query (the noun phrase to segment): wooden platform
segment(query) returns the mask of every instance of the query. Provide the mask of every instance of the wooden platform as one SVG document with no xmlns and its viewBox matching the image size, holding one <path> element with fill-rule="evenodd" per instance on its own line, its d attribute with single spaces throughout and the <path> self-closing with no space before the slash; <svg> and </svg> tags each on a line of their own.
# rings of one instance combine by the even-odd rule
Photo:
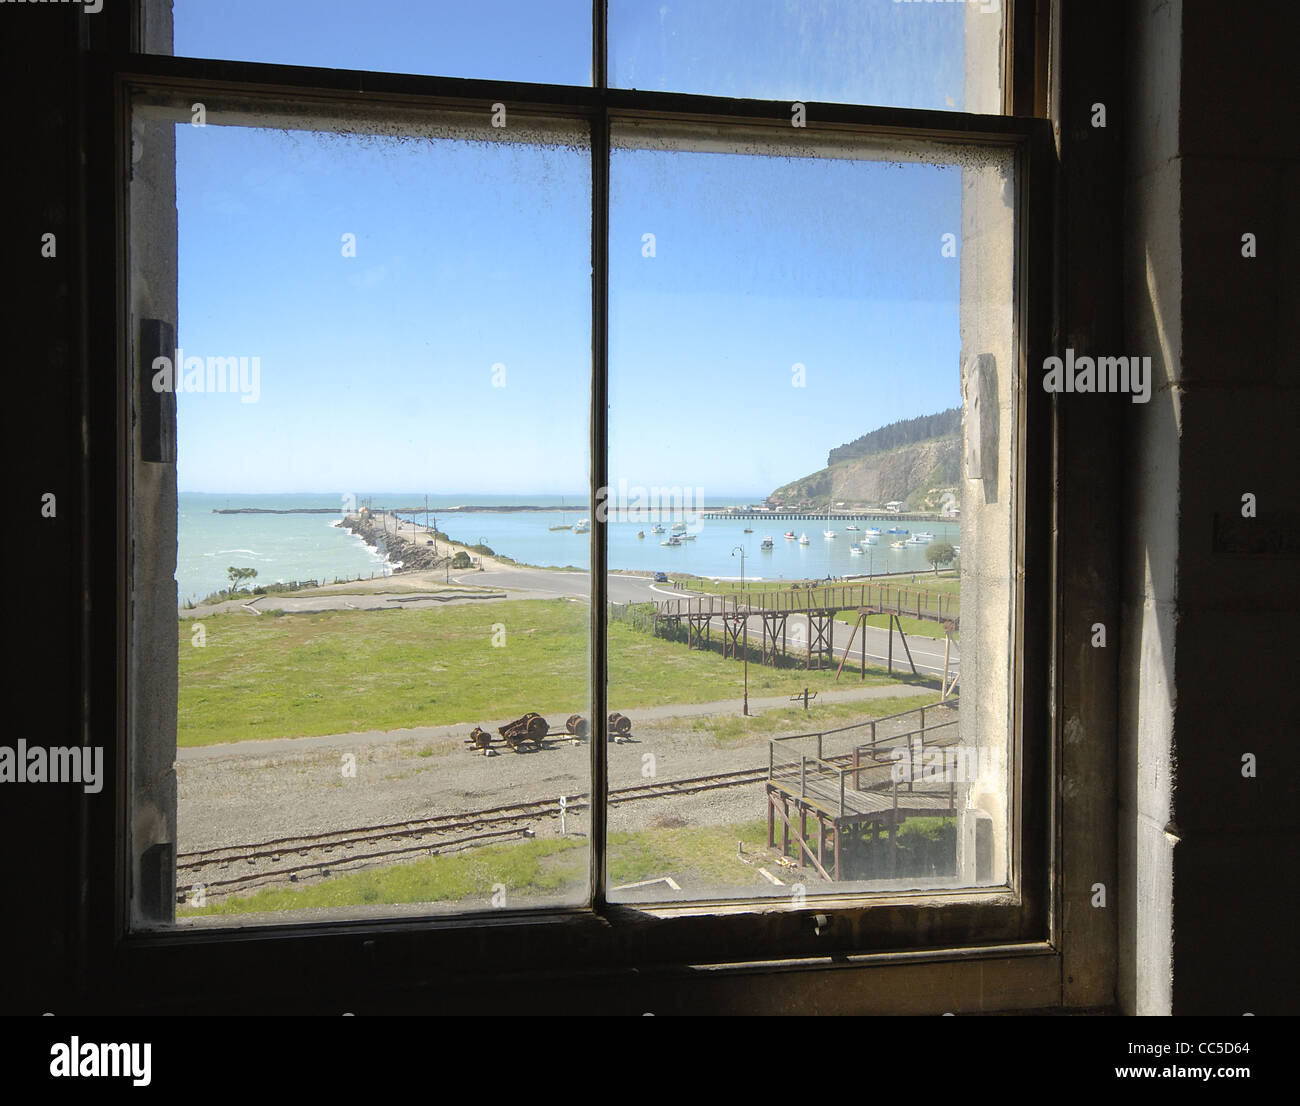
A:
<svg viewBox="0 0 1300 1106">
<path fill-rule="evenodd" d="M 883 831 L 892 843 L 897 826 L 913 816 L 955 816 L 958 798 L 956 774 L 946 773 L 939 779 L 912 779 L 895 768 L 905 760 L 909 766 L 942 749 L 941 759 L 946 766 L 958 741 L 957 720 L 948 716 L 935 725 L 935 709 L 952 715 L 952 709 L 939 706 L 906 713 L 919 715 L 920 726 L 882 734 L 874 721 L 836 731 L 771 739 L 769 743 L 769 769 L 766 784 L 766 812 L 769 848 L 776 848 L 776 827 L 780 824 L 782 854 L 787 856 L 793 842 L 798 863 L 808 863 L 829 881 L 844 879 L 845 854 L 866 831 L 875 839 Z M 830 750 L 851 743 L 851 747 L 835 753 Z M 931 724 L 926 726 L 925 711 L 931 711 Z M 809 821 L 815 822 L 815 832 L 809 833 Z"/>
</svg>

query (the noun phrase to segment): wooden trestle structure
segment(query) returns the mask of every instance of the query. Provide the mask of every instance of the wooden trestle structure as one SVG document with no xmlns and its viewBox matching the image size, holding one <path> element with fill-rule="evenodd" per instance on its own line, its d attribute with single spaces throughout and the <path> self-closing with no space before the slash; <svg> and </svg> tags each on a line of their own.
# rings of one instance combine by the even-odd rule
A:
<svg viewBox="0 0 1300 1106">
<path fill-rule="evenodd" d="M 898 779 L 899 749 L 907 749 L 907 763 L 921 763 L 916 754 L 933 756 L 939 748 L 946 766 L 955 763 L 958 728 L 955 718 L 934 724 L 933 711 L 951 709 L 952 702 L 911 712 L 920 716 L 919 727 L 884 736 L 877 733 L 878 720 L 824 733 L 771 739 L 766 794 L 768 848 L 776 848 L 776 832 L 779 824 L 781 854 L 788 857 L 793 844 L 796 863 L 809 865 L 830 882 L 852 877 L 855 844 L 868 831 L 874 842 L 884 832 L 892 845 L 898 825 L 911 816 L 955 815 L 958 801 L 957 774 L 949 769 L 935 779 L 916 779 L 913 771 Z M 843 752 L 832 754 L 826 749 L 827 739 L 851 735 L 857 730 L 864 739 Z M 931 726 L 926 727 L 925 710 L 932 711 Z"/>
<path fill-rule="evenodd" d="M 837 679 L 842 672 L 860 628 L 865 627 L 868 616 L 889 615 L 888 671 L 893 672 L 893 642 L 896 629 L 913 675 L 917 672 L 901 621 L 902 616 L 942 623 L 946 634 L 945 646 L 944 697 L 950 693 L 947 658 L 952 639 L 959 629 L 959 603 L 954 595 L 925 591 L 886 582 L 854 585 L 830 585 L 786 590 L 749 592 L 732 596 L 698 595 L 656 602 L 653 628 L 658 635 L 661 626 L 676 631 L 686 623 L 688 648 L 708 649 L 715 622 L 721 626 L 723 656 L 731 658 L 748 655 L 750 626 L 753 619 L 759 621 L 760 663 L 774 665 L 788 657 L 788 619 L 793 615 L 804 615 L 808 628 L 804 644 L 806 666 L 810 669 L 835 668 L 834 631 L 836 616 L 849 611 L 857 615 L 836 674 Z M 867 665 L 864 652 L 860 678 L 865 679 Z"/>
</svg>

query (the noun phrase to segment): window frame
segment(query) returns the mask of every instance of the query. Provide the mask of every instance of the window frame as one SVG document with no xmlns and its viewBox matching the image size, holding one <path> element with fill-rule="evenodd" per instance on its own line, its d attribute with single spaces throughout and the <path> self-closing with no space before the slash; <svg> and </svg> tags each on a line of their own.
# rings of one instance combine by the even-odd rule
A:
<svg viewBox="0 0 1300 1106">
<path fill-rule="evenodd" d="M 472 991 L 485 978 L 512 979 L 521 990 L 598 973 L 605 978 L 712 979 L 797 970 L 810 982 L 825 971 L 871 971 L 873 978 L 983 979 L 985 968 L 1004 973 L 1027 1004 L 1050 1005 L 1060 996 L 1059 854 L 1052 782 L 1057 758 L 1051 704 L 1056 614 L 1054 465 L 1059 437 L 1053 406 L 1041 389 L 1026 387 L 1028 365 L 1040 363 L 1052 336 L 1054 148 L 1050 124 L 1041 119 L 808 102 L 808 130 L 1009 145 L 1017 154 L 1016 329 L 1017 375 L 1016 626 L 1012 730 L 1013 887 L 863 896 L 809 896 L 803 910 L 777 909 L 761 902 L 694 903 L 672 908 L 629 907 L 604 901 L 604 800 L 593 794 L 591 907 L 537 911 L 143 932 L 130 928 L 130 601 L 129 394 L 122 382 L 131 379 L 126 209 L 130 162 L 130 98 L 135 89 L 334 101 L 363 97 L 371 105 L 485 110 L 499 100 L 518 113 L 582 119 L 591 127 L 593 300 L 592 491 L 607 486 L 608 182 L 611 125 L 620 118 L 789 127 L 789 103 L 604 88 L 604 27 L 596 16 L 592 47 L 600 59 L 592 88 L 387 74 L 126 53 L 89 54 L 86 86 L 98 93 L 89 126 L 90 283 L 116 290 L 88 308 L 89 361 L 117 369 L 89 381 L 88 409 L 107 399 L 94 436 L 118 462 L 91 474 L 89 542 L 105 551 L 96 534 L 113 535 L 112 556 L 92 561 L 100 593 L 118 597 L 110 612 L 97 605 L 87 623 L 91 654 L 116 657 L 117 665 L 92 679 L 92 697 L 115 704 L 116 731 L 105 758 L 114 765 L 114 809 L 84 804 L 87 868 L 113 878 L 97 879 L 85 912 L 87 956 L 111 967 L 104 981 L 152 1001 L 185 1001 L 177 978 L 255 975 L 282 984 L 302 973 L 323 980 L 331 963 L 349 980 L 382 978 Z M 605 719 L 606 619 L 591 618 L 593 718 Z M 591 740 L 593 782 L 606 780 L 606 743 Z M 605 525 L 592 523 L 592 566 L 605 563 Z M 605 574 L 592 571 L 592 611 L 605 609 Z M 832 921 L 817 934 L 812 920 L 820 913 Z"/>
</svg>

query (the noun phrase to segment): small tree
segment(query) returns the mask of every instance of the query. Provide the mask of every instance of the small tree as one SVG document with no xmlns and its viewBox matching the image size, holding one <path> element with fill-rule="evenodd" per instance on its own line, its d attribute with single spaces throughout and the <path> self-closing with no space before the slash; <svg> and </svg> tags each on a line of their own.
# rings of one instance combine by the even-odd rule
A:
<svg viewBox="0 0 1300 1106">
<path fill-rule="evenodd" d="M 459 569 L 468 568 L 472 566 L 472 559 L 466 551 L 462 550 L 456 553 L 452 561 L 452 567 Z"/>
<path fill-rule="evenodd" d="M 256 577 L 257 575 L 257 570 L 250 568 L 241 568 L 230 566 L 227 571 L 231 584 L 231 591 L 239 590 L 241 584 Z"/>
<path fill-rule="evenodd" d="M 944 542 L 927 544 L 926 553 L 926 559 L 933 566 L 937 575 L 939 568 L 952 563 L 956 555 L 954 547 L 950 543 Z"/>
</svg>

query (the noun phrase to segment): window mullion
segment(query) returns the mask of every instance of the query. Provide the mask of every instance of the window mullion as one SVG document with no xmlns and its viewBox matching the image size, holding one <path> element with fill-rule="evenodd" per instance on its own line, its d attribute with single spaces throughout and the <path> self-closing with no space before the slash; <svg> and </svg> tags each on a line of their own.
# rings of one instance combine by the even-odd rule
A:
<svg viewBox="0 0 1300 1106">
<path fill-rule="evenodd" d="M 592 360 L 590 489 L 593 508 L 591 532 L 590 689 L 592 720 L 590 750 L 591 779 L 590 862 L 592 905 L 599 912 L 606 903 L 606 799 L 608 772 L 607 728 L 608 724 L 607 693 L 607 522 L 604 499 L 608 485 L 608 270 L 610 120 L 607 112 L 600 113 L 591 123 Z M 595 7 L 603 10 L 603 3 L 597 0 Z"/>
</svg>

